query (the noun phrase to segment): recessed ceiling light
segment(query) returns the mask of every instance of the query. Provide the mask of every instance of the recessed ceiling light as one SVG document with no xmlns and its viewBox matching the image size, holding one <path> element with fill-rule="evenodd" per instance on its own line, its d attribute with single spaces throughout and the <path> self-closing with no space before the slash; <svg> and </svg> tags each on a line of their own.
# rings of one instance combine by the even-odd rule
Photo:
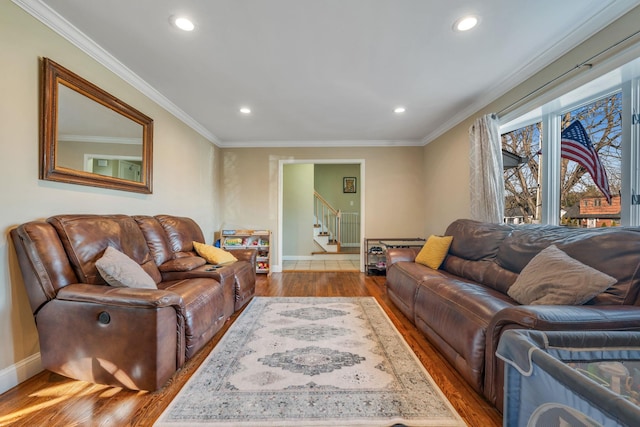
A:
<svg viewBox="0 0 640 427">
<path fill-rule="evenodd" d="M 247 107 L 243 107 L 239 109 L 240 113 L 245 114 L 249 114 L 251 113 L 251 109 Z"/>
<path fill-rule="evenodd" d="M 180 29 L 184 31 L 193 31 L 195 27 L 194 23 L 192 21 L 185 17 L 177 17 L 173 16 L 170 18 L 170 22 L 175 26 Z"/>
<path fill-rule="evenodd" d="M 462 32 L 467 31 L 473 28 L 478 24 L 479 20 L 477 16 L 465 16 L 455 21 L 453 26 L 454 30 Z"/>
<path fill-rule="evenodd" d="M 394 108 L 394 113 L 399 114 L 404 113 L 406 110 L 406 108 L 401 106 Z"/>
</svg>

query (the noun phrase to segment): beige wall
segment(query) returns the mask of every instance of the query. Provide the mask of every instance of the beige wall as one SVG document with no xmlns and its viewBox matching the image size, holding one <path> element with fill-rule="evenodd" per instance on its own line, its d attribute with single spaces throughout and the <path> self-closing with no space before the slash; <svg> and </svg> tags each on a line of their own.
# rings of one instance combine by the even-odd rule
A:
<svg viewBox="0 0 640 427">
<path fill-rule="evenodd" d="M 469 187 L 469 143 L 468 130 L 475 118 L 485 114 L 500 112 L 547 83 L 602 51 L 637 31 L 640 20 L 640 6 L 633 10 L 532 77 L 475 114 L 460 123 L 453 128 L 424 147 L 425 229 L 425 234 L 443 234 L 449 223 L 458 218 L 468 218 L 470 214 Z M 537 100 L 537 106 L 549 101 L 557 90 L 567 91 L 610 70 L 611 66 L 605 62 L 605 55 L 590 62 L 594 64 L 593 68 L 573 73 L 540 91 L 526 101 Z"/>
<path fill-rule="evenodd" d="M 154 214 L 165 213 L 191 216 L 202 226 L 209 242 L 220 222 L 217 204 L 213 202 L 218 199 L 220 150 L 174 117 L 9 1 L 1 1 L 0 6 L 0 49 L 2 61 L 2 76 L 0 84 L 0 156 L 3 165 L 0 169 L 1 202 L 0 221 L 3 237 L 0 241 L 0 348 L 0 392 L 31 374 L 38 364 L 38 342 L 34 323 L 13 248 L 8 235 L 10 229 L 21 223 L 61 213 L 103 213 Z M 154 119 L 154 157 L 153 194 L 146 195 L 38 180 L 39 108 L 39 57 L 50 58 L 96 84 Z"/>
<path fill-rule="evenodd" d="M 278 233 L 278 177 L 280 160 L 364 160 L 364 175 L 358 183 L 358 191 L 364 190 L 364 212 L 366 228 L 363 237 L 399 237 L 422 236 L 424 232 L 425 208 L 423 185 L 423 147 L 365 147 L 361 148 L 243 148 L 223 150 L 223 197 L 222 204 L 224 223 L 230 226 L 246 228 L 267 228 L 273 231 L 274 241 Z M 277 251 L 277 241 L 272 247 L 274 258 Z"/>
</svg>

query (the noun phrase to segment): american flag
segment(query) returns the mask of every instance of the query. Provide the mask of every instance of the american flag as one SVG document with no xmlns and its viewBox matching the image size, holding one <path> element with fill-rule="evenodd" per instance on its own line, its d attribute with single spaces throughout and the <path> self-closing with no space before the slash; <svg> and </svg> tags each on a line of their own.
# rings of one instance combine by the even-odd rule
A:
<svg viewBox="0 0 640 427">
<path fill-rule="evenodd" d="M 609 204 L 611 203 L 611 195 L 607 175 L 605 170 L 585 130 L 580 121 L 576 120 L 561 133 L 561 157 L 574 161 L 584 167 L 591 176 L 595 184 L 606 198 Z"/>
</svg>

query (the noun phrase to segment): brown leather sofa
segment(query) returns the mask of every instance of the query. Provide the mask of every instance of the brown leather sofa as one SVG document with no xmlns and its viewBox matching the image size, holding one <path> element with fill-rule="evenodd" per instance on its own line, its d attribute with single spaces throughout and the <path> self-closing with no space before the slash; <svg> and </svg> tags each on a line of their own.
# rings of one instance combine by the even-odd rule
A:
<svg viewBox="0 0 640 427">
<path fill-rule="evenodd" d="M 445 235 L 454 236 L 449 251 L 440 269 L 434 270 L 413 261 L 421 248 L 390 248 L 387 252 L 387 291 L 391 300 L 440 351 L 467 382 L 501 411 L 503 404 L 503 362 L 494 355 L 503 332 L 510 329 L 563 330 L 640 330 L 640 229 L 624 228 L 579 229 L 558 226 L 489 224 L 468 220 L 456 220 L 447 228 Z M 603 272 L 618 280 L 615 284 L 583 305 L 520 305 L 506 294 L 522 270 L 535 255 L 552 244 L 580 262 Z"/>
<path fill-rule="evenodd" d="M 42 364 L 45 369 L 76 379 L 134 389 L 157 390 L 209 341 L 231 315 L 249 301 L 255 290 L 256 250 L 233 251 L 238 261 L 231 265 L 210 271 L 206 261 L 194 252 L 192 241 L 205 242 L 201 229 L 192 219 L 167 215 L 149 216 L 101 215 L 58 215 L 45 220 L 25 223 L 10 231 L 39 335 Z M 94 265 L 109 245 L 137 262 L 155 280 L 158 290 L 108 286 Z"/>
</svg>

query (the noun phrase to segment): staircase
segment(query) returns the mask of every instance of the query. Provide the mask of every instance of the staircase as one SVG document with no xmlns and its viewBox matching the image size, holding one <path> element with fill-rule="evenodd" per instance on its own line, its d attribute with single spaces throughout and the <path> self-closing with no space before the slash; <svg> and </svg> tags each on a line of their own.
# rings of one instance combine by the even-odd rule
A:
<svg viewBox="0 0 640 427">
<path fill-rule="evenodd" d="M 354 247 L 359 248 L 360 244 L 359 233 L 359 217 L 358 213 L 344 213 L 334 208 L 318 193 L 314 191 L 314 210 L 315 222 L 313 230 L 314 241 L 327 253 L 340 253 L 342 247 Z"/>
<path fill-rule="evenodd" d="M 313 229 L 314 241 L 326 252 L 337 253 L 340 249 L 340 244 L 337 239 L 340 234 L 340 211 L 332 207 L 318 192 L 314 191 L 314 211 L 315 223 Z"/>
<path fill-rule="evenodd" d="M 338 253 L 340 250 L 340 246 L 338 242 L 334 239 L 332 235 L 325 231 L 321 231 L 323 226 L 320 224 L 314 224 L 314 228 L 313 230 L 314 236 L 314 240 L 325 252 L 332 253 Z"/>
</svg>

